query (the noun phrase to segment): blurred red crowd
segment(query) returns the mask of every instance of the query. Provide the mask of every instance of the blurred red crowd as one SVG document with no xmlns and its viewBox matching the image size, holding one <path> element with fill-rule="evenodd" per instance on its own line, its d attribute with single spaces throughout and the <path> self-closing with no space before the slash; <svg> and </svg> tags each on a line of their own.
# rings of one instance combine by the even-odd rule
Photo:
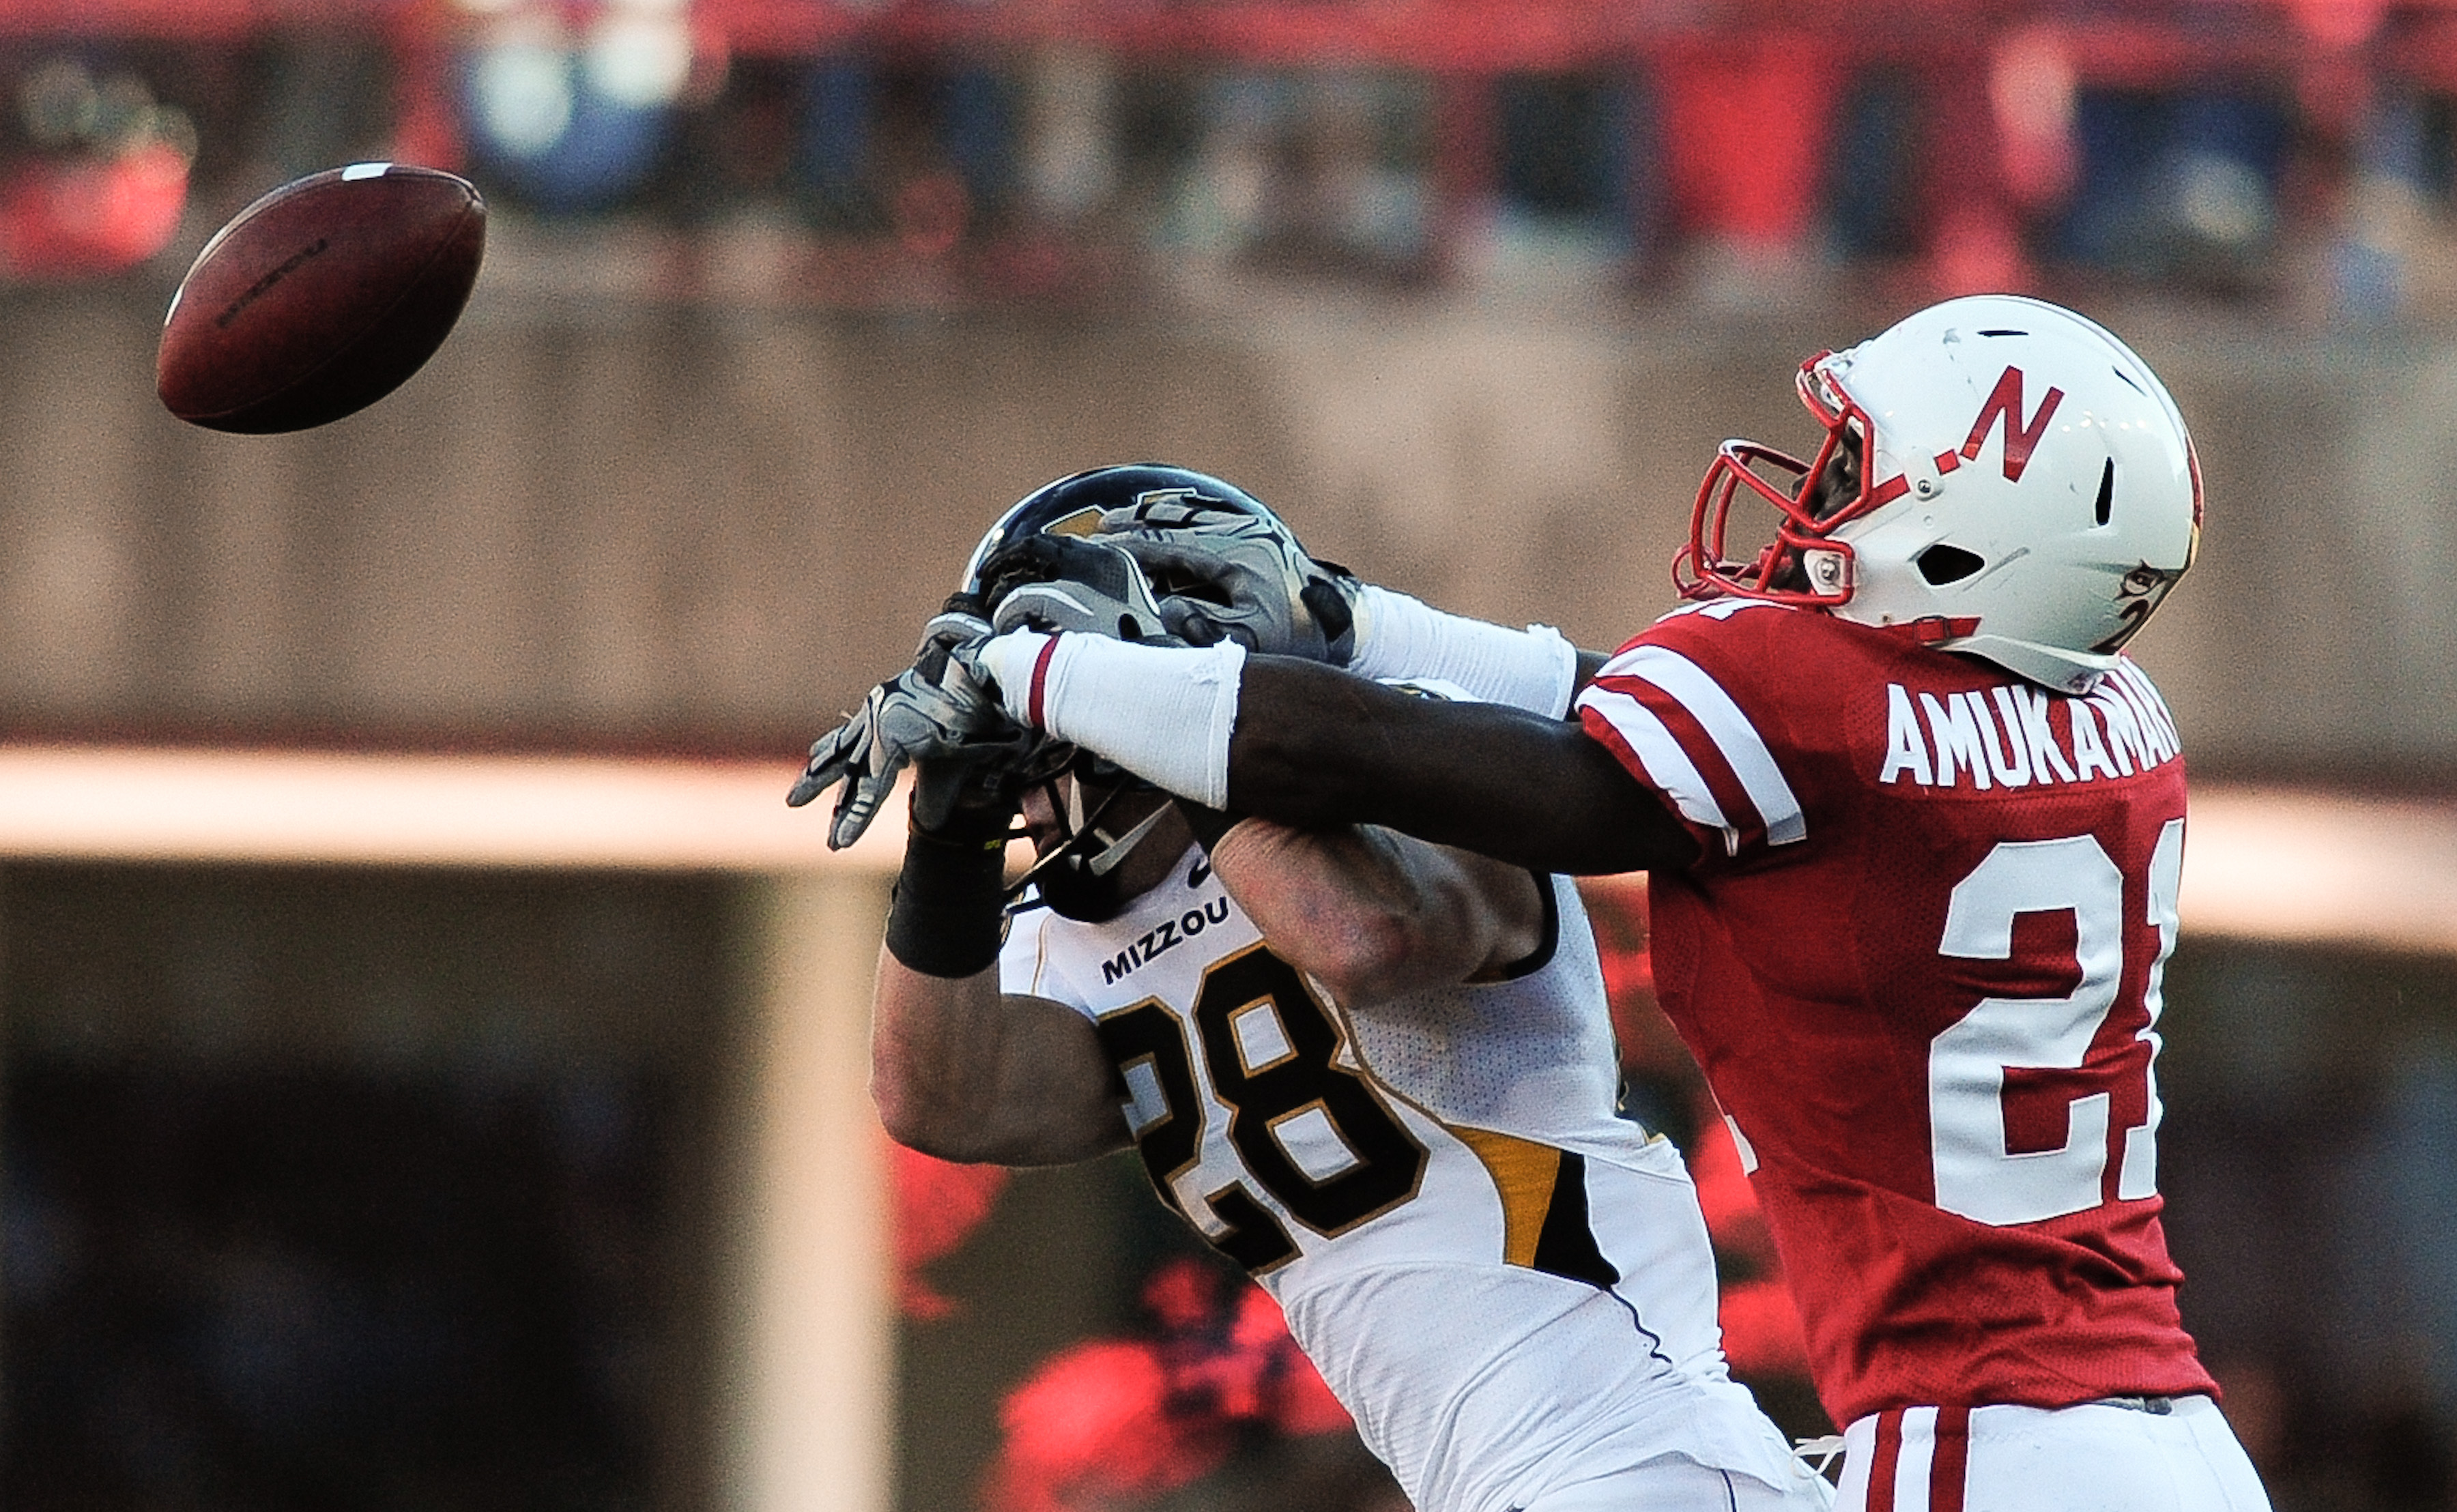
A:
<svg viewBox="0 0 2457 1512">
<path fill-rule="evenodd" d="M 2411 23 L 2457 16 L 2457 0 L 2148 0 L 2119 8 L 2000 0 L 1723 0 L 1707 6 L 1659 0 L 998 0 L 989 4 L 929 0 L 856 4 L 825 0 L 689 0 L 694 26 L 709 41 L 749 51 L 806 51 L 870 37 L 919 43 L 1071 40 L 1120 48 L 1238 56 L 1258 61 L 1375 60 L 1432 69 L 1541 69 L 1572 67 L 1661 43 L 1806 32 L 1852 51 L 1918 49 L 1930 54 L 1966 50 L 2007 26 L 2070 16 L 2076 31 L 2155 69 L 2161 39 L 2194 49 L 2346 48 L 2383 39 L 2404 50 L 2447 42 L 2445 31 L 2414 32 Z M 461 0 L 0 0 L 0 35 L 138 35 L 210 39 L 271 29 L 340 24 L 384 28 L 407 38 L 445 31 L 498 7 Z M 556 0 L 575 18 L 607 8 L 603 0 Z"/>
<path fill-rule="evenodd" d="M 1682 235 L 1716 246 L 1781 251 L 1807 242 L 1831 187 L 1839 101 L 1872 66 L 1912 80 L 1922 120 L 1904 230 L 1942 291 L 2027 286 L 2039 218 L 2075 186 L 2074 98 L 2080 89 L 2170 89 L 2235 76 L 2284 96 L 2320 140 L 2353 144 L 2383 90 L 2457 91 L 2457 0 L 2150 0 L 2118 8 L 2001 0 L 1724 0 L 1710 5 L 1564 0 L 1024 0 L 959 4 L 949 0 L 695 0 L 674 7 L 585 0 L 0 0 L 0 35 L 46 45 L 89 40 L 221 40 L 324 28 L 381 37 L 396 60 L 390 156 L 456 169 L 470 155 L 452 60 L 518 12 L 578 31 L 634 10 L 687 28 L 691 78 L 722 81 L 730 60 L 861 53 L 884 58 L 979 57 L 1050 46 L 1246 67 L 1389 67 L 1427 77 L 1435 93 L 1431 262 L 1444 261 L 1444 241 L 1490 197 L 1502 150 L 1488 85 L 1505 73 L 1641 71 L 1652 83 L 1662 210 Z M 186 188 L 157 154 L 25 168 L 0 198 L 0 259 L 22 272 L 127 266 L 167 244 Z"/>
</svg>

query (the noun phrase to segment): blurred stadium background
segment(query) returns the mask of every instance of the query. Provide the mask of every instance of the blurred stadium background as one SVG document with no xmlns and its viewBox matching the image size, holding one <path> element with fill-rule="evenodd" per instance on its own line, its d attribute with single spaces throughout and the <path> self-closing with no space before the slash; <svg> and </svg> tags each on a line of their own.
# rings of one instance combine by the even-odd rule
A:
<svg viewBox="0 0 2457 1512">
<path fill-rule="evenodd" d="M 1398 1500 L 1249 1290 L 1169 1225 L 1129 1161 L 1005 1178 L 892 1153 L 867 1108 L 862 1022 L 893 840 L 837 858 L 779 800 L 807 740 L 901 659 L 988 518 L 1034 484 L 1086 464 L 1158 457 L 1229 476 L 1281 507 L 1320 551 L 1451 606 L 1613 644 L 1668 603 L 1663 566 L 1717 439 L 1801 440 L 1788 367 L 1945 293 L 2019 288 L 2072 301 L 2126 333 L 2171 382 L 2199 437 L 2212 503 L 2203 564 L 2138 647 L 2178 713 L 2200 782 L 2167 1021 L 2165 1171 L 2187 1312 L 2282 1510 L 2457 1505 L 2457 4 L 2375 0 L 0 0 L 0 1502 L 13 1511 L 301 1507 L 1396 1511 Z M 462 330 L 402 394 L 325 432 L 255 439 L 187 431 L 152 402 L 151 349 L 170 288 L 214 226 L 290 176 L 377 156 L 467 172 L 494 207 L 490 258 Z M 1651 1011 L 1637 892 L 1596 889 L 1637 1104 L 1697 1165 L 1724 1266 L 1735 1362 L 1790 1427 L 1822 1432 L 1771 1255 L 1682 1052 Z"/>
</svg>

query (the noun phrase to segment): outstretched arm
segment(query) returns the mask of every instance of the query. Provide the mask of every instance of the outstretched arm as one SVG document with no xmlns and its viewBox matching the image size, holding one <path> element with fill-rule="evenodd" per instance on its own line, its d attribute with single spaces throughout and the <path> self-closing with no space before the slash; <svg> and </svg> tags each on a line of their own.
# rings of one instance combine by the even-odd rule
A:
<svg viewBox="0 0 2457 1512">
<path fill-rule="evenodd" d="M 1234 644 L 1194 649 L 1141 645 L 1096 637 L 1016 631 L 991 640 L 973 652 L 1012 717 L 1099 753 L 1179 797 L 1309 828 L 1349 823 L 1379 825 L 1538 871 L 1593 874 L 1691 865 L 1700 855 L 1695 841 L 1668 807 L 1576 723 L 1496 705 L 1416 698 L 1310 661 L 1247 654 Z"/>
<path fill-rule="evenodd" d="M 1298 826 L 1355 823 L 1380 825 L 1536 870 L 1594 874 L 1685 866 L 1697 860 L 1697 844 L 1667 809 L 1577 724 L 1490 705 L 1456 704 L 1413 698 L 1312 663 L 1259 656 L 1245 663 L 1228 764 L 1228 807 Z"/>
<path fill-rule="evenodd" d="M 1000 992 L 997 968 L 959 979 L 917 972 L 882 949 L 874 1001 L 871 1091 L 890 1136 L 906 1146 L 944 1159 L 1018 1165 L 1064 1164 L 1122 1148 L 1130 1141 L 1120 1105 L 1123 1095 L 1090 1022 L 1057 1001 Z"/>
<path fill-rule="evenodd" d="M 1535 954 L 1544 944 L 1546 911 L 1538 878 L 1522 869 L 1477 855 L 1427 844 L 1387 829 L 1363 826 L 1304 830 L 1257 818 L 1236 824 L 1211 848 L 1219 878 L 1278 954 L 1324 984 L 1343 1006 L 1357 1007 L 1503 971 Z"/>
</svg>

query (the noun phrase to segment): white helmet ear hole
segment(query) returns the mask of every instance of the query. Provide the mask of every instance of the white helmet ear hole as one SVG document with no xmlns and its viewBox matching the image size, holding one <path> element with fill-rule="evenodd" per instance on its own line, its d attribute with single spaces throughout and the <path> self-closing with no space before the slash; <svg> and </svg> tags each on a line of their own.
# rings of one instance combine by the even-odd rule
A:
<svg viewBox="0 0 2457 1512">
<path fill-rule="evenodd" d="M 2105 461 L 2095 502 L 2095 518 L 2096 525 L 2105 526 L 2110 522 L 2112 512 L 2112 495 L 2115 466 L 2115 459 L 2111 456 Z"/>
<path fill-rule="evenodd" d="M 1983 559 L 1972 552 L 1952 545 L 1940 543 L 1927 548 L 1913 560 L 1922 578 L 1933 587 L 1965 580 L 1978 573 L 1985 565 Z"/>
</svg>

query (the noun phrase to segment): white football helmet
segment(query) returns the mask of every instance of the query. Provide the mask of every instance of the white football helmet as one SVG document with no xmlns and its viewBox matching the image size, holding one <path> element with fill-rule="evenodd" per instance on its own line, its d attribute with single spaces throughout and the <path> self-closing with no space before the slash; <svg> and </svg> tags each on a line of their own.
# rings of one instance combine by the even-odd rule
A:
<svg viewBox="0 0 2457 1512">
<path fill-rule="evenodd" d="M 1978 655 L 2043 684 L 2075 693 L 2091 688 L 2194 560 L 2203 505 L 2198 460 L 2179 411 L 2149 366 L 2110 332 L 2074 312 L 2026 296 L 1978 296 L 1938 303 L 1849 350 L 1810 358 L 1797 378 L 1802 398 L 1827 435 L 1809 463 L 1746 441 L 1725 441 L 1699 489 L 1690 542 L 1675 560 L 1675 582 L 1688 598 L 1741 596 L 1823 606 L 1846 621 L 1901 629 L 1941 648 Z M 1751 562 L 1731 562 L 1724 551 L 1730 509 L 1744 488 L 1780 511 L 1776 536 Z"/>
</svg>

